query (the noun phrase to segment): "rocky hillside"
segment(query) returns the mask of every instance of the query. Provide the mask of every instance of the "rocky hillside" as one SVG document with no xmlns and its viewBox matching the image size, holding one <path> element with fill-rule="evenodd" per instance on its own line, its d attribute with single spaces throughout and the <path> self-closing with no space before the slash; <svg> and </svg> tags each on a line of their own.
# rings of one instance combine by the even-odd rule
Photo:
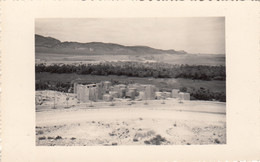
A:
<svg viewBox="0 0 260 162">
<path fill-rule="evenodd" d="M 71 54 L 75 55 L 79 54 L 90 55 L 102 55 L 106 54 L 111 55 L 130 55 L 151 54 L 171 54 L 175 55 L 186 54 L 188 53 L 184 51 L 178 51 L 171 49 L 172 50 L 167 50 L 157 49 L 146 46 L 127 46 L 116 44 L 111 43 L 93 42 L 86 43 L 72 42 L 62 42 L 54 38 L 50 37 L 46 37 L 39 35 L 35 34 L 35 46 L 36 54 L 38 53 L 42 53 Z"/>
</svg>

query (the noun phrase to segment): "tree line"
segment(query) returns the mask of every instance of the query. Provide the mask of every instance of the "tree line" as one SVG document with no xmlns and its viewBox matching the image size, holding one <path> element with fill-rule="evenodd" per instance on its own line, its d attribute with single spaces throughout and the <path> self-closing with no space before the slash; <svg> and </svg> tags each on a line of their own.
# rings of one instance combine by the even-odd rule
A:
<svg viewBox="0 0 260 162">
<path fill-rule="evenodd" d="M 82 75 L 105 75 L 103 76 L 112 75 L 119 75 L 117 76 L 123 75 L 131 77 L 143 77 L 166 78 L 184 78 L 188 79 L 209 80 L 226 80 L 225 66 L 217 66 L 195 65 L 174 65 L 162 63 L 151 63 L 129 62 L 103 62 L 105 63 L 93 64 L 76 64 L 78 65 L 70 64 L 57 64 L 47 65 L 43 63 L 41 64 L 36 64 L 35 67 L 36 73 L 42 72 L 59 73 L 59 74 L 64 73 L 74 73 Z"/>
</svg>

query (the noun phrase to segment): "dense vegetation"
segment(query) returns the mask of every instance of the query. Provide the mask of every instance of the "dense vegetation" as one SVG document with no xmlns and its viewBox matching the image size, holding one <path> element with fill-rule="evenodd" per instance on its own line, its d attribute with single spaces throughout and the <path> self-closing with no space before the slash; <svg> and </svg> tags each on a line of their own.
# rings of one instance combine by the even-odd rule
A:
<svg viewBox="0 0 260 162">
<path fill-rule="evenodd" d="M 114 84 L 130 84 L 134 83 L 147 84 L 153 84 L 157 86 L 160 91 L 170 91 L 174 88 L 179 88 L 181 91 L 190 93 L 193 100 L 216 100 L 224 102 L 226 101 L 226 97 L 225 90 L 216 90 L 216 86 L 219 87 L 213 82 L 223 82 L 221 85 L 225 84 L 226 75 L 225 74 L 225 66 L 213 66 L 191 65 L 176 65 L 157 63 L 121 62 L 104 62 L 106 63 L 92 64 L 52 64 L 53 65 L 39 64 L 35 65 L 36 75 L 36 90 L 53 90 L 67 92 L 73 92 L 73 81 L 78 77 L 85 78 L 82 80 L 85 84 L 89 84 L 101 81 L 95 76 L 101 76 L 98 78 L 106 77 L 106 79 L 113 77 L 109 80 Z M 163 81 L 157 81 L 158 79 L 151 80 L 151 78 L 184 78 L 183 81 L 187 83 L 175 84 L 171 85 Z M 38 74 L 43 74 L 43 77 L 37 78 Z M 127 76 L 123 77 L 117 78 L 117 76 Z M 50 77 L 55 74 L 52 79 Z"/>
<path fill-rule="evenodd" d="M 225 70 L 225 66 L 214 66 L 192 65 L 175 65 L 159 63 L 150 63 L 128 62 L 104 62 L 106 63 L 92 64 L 82 64 L 78 65 L 60 64 L 55 64 L 47 66 L 46 64 L 37 64 L 35 68 L 37 73 L 41 72 L 60 73 L 58 74 L 67 73 L 73 73 L 87 75 L 87 74 L 96 75 L 105 75 L 103 76 L 112 75 L 116 75 L 120 76 L 123 75 L 131 77 L 143 77 L 166 78 L 185 78 L 189 79 L 210 80 L 226 80 Z"/>
<path fill-rule="evenodd" d="M 191 99 L 192 100 L 206 100 L 210 101 L 214 100 L 224 102 L 226 102 L 226 94 L 222 92 L 213 92 L 208 89 L 201 87 L 198 89 L 192 88 L 194 89 L 188 89 L 185 87 L 180 88 L 180 91 L 185 92 L 186 92 L 190 93 Z"/>
</svg>

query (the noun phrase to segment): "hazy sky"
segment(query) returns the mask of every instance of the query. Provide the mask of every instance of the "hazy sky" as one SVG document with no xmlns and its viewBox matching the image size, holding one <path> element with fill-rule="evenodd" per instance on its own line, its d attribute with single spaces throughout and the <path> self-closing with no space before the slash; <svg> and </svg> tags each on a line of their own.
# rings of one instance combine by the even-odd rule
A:
<svg viewBox="0 0 260 162">
<path fill-rule="evenodd" d="M 75 19 L 36 19 L 35 26 L 35 33 L 40 35 L 53 37 L 62 41 L 75 41 L 84 43 L 87 42 L 95 42 L 116 43 L 124 45 L 142 45 L 162 49 L 167 49 L 184 50 L 190 53 L 225 54 L 225 19 L 222 17 L 203 17 L 201 18 L 103 18 L 93 19 L 89 18 Z"/>
</svg>

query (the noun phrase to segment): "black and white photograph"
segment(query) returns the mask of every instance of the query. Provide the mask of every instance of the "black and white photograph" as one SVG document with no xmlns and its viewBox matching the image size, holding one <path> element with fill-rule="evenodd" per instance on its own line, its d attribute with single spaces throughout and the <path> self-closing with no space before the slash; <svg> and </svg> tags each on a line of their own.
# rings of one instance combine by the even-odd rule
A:
<svg viewBox="0 0 260 162">
<path fill-rule="evenodd" d="M 101 146 L 134 145 L 210 145 L 226 144 L 226 81 L 225 58 L 225 17 L 180 17 L 176 18 L 65 18 L 35 19 L 35 91 L 36 113 L 36 146 Z"/>
<path fill-rule="evenodd" d="M 120 0 L 116 1 L 104 0 L 99 1 L 89 0 L 68 0 L 50 1 L 34 0 L 12 1 L 1 1 L 0 46 L 0 158 L 2 162 L 70 162 L 74 161 L 81 162 L 109 162 L 122 161 L 126 162 L 221 161 L 253 161 L 259 159 L 260 141 L 260 100 L 259 17 L 259 8 L 256 1 L 188 1 L 152 0 L 136 1 Z"/>
</svg>

